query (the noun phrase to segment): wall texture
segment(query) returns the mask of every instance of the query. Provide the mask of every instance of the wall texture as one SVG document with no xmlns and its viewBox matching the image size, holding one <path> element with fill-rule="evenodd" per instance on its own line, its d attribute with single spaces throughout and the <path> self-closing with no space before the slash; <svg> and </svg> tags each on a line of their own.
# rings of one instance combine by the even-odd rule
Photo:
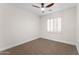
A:
<svg viewBox="0 0 79 59">
<path fill-rule="evenodd" d="M 25 11 L 15 7 L 8 4 L 0 4 L 0 51 L 14 46 L 21 44 L 25 42 L 31 41 L 32 40 L 38 38 L 39 34 L 40 30 L 39 32 L 40 28 L 39 30 L 40 26 L 40 19 L 39 21 L 40 18 L 36 15 L 35 15 L 28 11 L 27 10 Z"/>
<path fill-rule="evenodd" d="M 53 40 L 62 42 L 75 45 L 76 41 L 76 34 L 75 36 L 76 30 L 75 32 L 76 24 L 75 26 L 76 18 L 76 8 L 74 7 L 75 8 L 70 8 L 62 11 L 56 12 L 52 14 L 46 15 L 41 17 L 41 24 L 42 28 L 41 26 L 42 33 L 41 31 L 41 37 Z M 62 28 L 60 33 L 52 33 L 54 32 L 51 33 L 47 32 L 47 19 L 53 18 L 54 17 L 61 17 L 62 20 L 60 21 L 62 22 L 61 25 Z"/>
</svg>

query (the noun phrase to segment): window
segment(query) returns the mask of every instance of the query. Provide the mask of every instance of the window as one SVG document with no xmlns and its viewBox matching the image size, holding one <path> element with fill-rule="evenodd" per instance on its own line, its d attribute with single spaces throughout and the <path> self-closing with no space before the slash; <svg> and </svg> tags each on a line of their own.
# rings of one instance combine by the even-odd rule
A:
<svg viewBox="0 0 79 59">
<path fill-rule="evenodd" d="M 61 32 L 61 18 L 59 16 L 58 18 L 54 18 L 50 19 L 47 20 L 47 32 Z"/>
</svg>

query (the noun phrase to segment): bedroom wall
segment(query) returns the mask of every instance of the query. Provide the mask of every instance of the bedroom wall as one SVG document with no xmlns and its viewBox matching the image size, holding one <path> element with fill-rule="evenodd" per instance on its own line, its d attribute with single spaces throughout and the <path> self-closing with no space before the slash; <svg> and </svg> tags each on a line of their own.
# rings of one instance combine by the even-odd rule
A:
<svg viewBox="0 0 79 59">
<path fill-rule="evenodd" d="M 76 34 L 75 36 L 76 32 L 76 28 L 75 30 L 76 26 L 75 24 L 76 22 L 76 8 L 74 7 L 72 8 L 71 8 L 64 10 L 52 13 L 53 14 L 49 14 L 41 17 L 41 24 L 42 28 L 41 26 L 42 32 L 41 33 L 41 37 L 44 38 L 52 40 L 66 43 L 75 45 L 76 41 Z M 47 19 L 52 18 L 54 17 L 61 17 L 62 21 L 61 19 L 61 32 L 59 33 L 54 33 L 52 32 L 53 33 L 47 32 L 47 25 L 46 27 L 47 23 Z"/>
<path fill-rule="evenodd" d="M 0 4 L 0 51 L 5 50 L 5 49 L 13 47 L 26 42 L 30 41 L 39 37 L 39 34 L 40 30 L 39 32 L 40 28 L 40 20 L 38 19 L 40 19 L 37 15 L 33 14 L 30 12 L 26 10 L 26 11 L 20 9 L 15 7 L 8 4 Z"/>
<path fill-rule="evenodd" d="M 76 37 L 77 41 L 76 46 L 79 54 L 79 4 L 77 4 L 77 8 L 76 11 L 77 9 L 76 15 L 77 13 L 77 17 L 76 26 L 77 24 L 76 29 L 76 33 L 77 37 L 76 35 L 77 39 Z"/>
</svg>

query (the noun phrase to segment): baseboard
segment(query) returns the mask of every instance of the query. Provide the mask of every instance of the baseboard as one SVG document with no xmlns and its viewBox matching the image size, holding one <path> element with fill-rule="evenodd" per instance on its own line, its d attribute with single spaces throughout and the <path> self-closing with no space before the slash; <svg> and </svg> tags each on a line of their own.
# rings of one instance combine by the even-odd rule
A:
<svg viewBox="0 0 79 59">
<path fill-rule="evenodd" d="M 41 37 L 42 38 L 55 41 L 67 44 L 76 46 L 75 43 L 70 43 L 66 41 L 57 40 L 49 38 Z"/>
<path fill-rule="evenodd" d="M 33 40 L 35 40 L 40 37 L 35 37 L 33 38 L 32 38 L 27 41 L 27 40 L 22 42 L 16 43 L 18 44 L 11 45 L 7 47 L 3 48 L 0 49 L 0 51 L 4 51 L 8 49 L 12 48 L 25 43 L 29 42 Z"/>
</svg>

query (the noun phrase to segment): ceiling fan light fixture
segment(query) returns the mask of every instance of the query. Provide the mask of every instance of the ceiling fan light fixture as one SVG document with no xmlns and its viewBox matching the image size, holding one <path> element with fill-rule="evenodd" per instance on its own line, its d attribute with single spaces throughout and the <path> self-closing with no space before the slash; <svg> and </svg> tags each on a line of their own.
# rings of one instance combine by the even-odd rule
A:
<svg viewBox="0 0 79 59">
<path fill-rule="evenodd" d="M 33 7 L 40 8 L 41 12 L 44 13 L 45 11 L 45 9 L 49 8 L 55 4 L 53 3 L 51 3 L 46 6 L 45 7 L 45 3 L 41 3 L 41 7 L 34 5 L 32 5 Z"/>
<path fill-rule="evenodd" d="M 45 11 L 45 8 L 41 8 L 41 11 Z"/>
</svg>

